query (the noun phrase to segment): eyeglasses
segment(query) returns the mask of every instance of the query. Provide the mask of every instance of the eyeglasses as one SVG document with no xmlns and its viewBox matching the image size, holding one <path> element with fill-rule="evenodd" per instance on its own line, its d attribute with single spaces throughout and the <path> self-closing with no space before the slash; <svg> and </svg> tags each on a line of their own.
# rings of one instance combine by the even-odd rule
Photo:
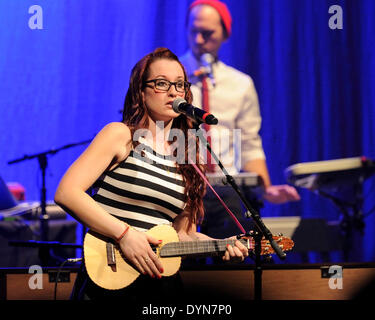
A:
<svg viewBox="0 0 375 320">
<path fill-rule="evenodd" d="M 190 89 L 191 83 L 188 83 L 190 82 L 179 80 L 181 81 L 173 82 L 169 81 L 165 79 L 154 79 L 146 81 L 143 83 L 146 84 L 153 82 L 154 84 L 154 88 L 161 91 L 165 92 L 169 91 L 170 87 L 174 85 L 177 92 L 185 92 Z"/>
</svg>

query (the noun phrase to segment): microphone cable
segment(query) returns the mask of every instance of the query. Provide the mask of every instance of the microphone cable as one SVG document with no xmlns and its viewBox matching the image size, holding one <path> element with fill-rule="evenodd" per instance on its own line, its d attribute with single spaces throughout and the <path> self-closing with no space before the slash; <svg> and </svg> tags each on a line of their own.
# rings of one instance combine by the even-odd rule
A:
<svg viewBox="0 0 375 320">
<path fill-rule="evenodd" d="M 64 260 L 61 265 L 60 265 L 55 279 L 54 290 L 54 299 L 56 302 L 57 298 L 57 285 L 59 281 L 59 277 L 62 270 L 62 269 L 66 263 L 76 263 L 83 260 L 81 259 L 83 258 L 69 258 L 65 260 Z"/>
</svg>

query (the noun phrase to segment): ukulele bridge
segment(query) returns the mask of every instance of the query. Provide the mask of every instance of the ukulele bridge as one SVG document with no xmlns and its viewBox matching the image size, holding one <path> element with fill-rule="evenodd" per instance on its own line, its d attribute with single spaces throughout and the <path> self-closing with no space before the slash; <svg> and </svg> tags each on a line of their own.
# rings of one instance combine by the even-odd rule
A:
<svg viewBox="0 0 375 320">
<path fill-rule="evenodd" d="M 108 266 L 110 266 L 112 270 L 112 271 L 116 272 L 116 260 L 114 246 L 112 243 L 108 242 L 107 241 L 106 246 L 107 262 Z"/>
</svg>

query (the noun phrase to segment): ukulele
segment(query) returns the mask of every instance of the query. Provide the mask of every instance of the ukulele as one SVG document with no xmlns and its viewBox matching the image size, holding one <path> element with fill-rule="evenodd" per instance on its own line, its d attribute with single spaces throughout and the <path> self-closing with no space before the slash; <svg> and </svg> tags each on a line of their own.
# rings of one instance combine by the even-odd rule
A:
<svg viewBox="0 0 375 320">
<path fill-rule="evenodd" d="M 140 273 L 130 262 L 126 260 L 117 244 L 111 239 L 89 230 L 85 236 L 83 247 L 84 251 L 84 259 L 87 272 L 92 281 L 102 288 L 113 290 L 125 288 L 136 280 Z M 236 239 L 209 240 L 191 241 L 180 241 L 177 233 L 174 228 L 168 225 L 158 225 L 145 232 L 149 235 L 162 240 L 161 244 L 156 246 L 152 245 L 153 250 L 161 261 L 164 271 L 161 276 L 172 276 L 180 270 L 182 256 L 213 255 L 224 254 L 227 244 L 234 245 Z M 294 245 L 293 240 L 280 236 L 273 236 L 273 238 L 284 252 L 292 249 Z M 269 255 L 275 253 L 268 240 L 262 238 L 261 243 L 261 255 Z M 254 240 L 248 236 L 237 239 L 244 244 L 250 252 L 254 250 Z"/>
</svg>

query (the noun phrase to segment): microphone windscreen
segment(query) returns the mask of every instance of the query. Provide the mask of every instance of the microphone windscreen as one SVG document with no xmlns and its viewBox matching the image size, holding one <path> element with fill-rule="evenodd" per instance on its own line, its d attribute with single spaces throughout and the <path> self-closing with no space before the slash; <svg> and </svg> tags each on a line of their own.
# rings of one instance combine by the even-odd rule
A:
<svg viewBox="0 0 375 320">
<path fill-rule="evenodd" d="M 181 112 L 179 108 L 182 103 L 187 103 L 187 101 L 185 99 L 181 98 L 177 98 L 173 101 L 172 108 L 176 113 L 180 113 Z"/>
<path fill-rule="evenodd" d="M 206 53 L 201 56 L 201 62 L 205 65 L 212 65 L 210 64 L 214 63 L 214 59 L 215 60 L 212 54 L 208 53 Z"/>
</svg>

